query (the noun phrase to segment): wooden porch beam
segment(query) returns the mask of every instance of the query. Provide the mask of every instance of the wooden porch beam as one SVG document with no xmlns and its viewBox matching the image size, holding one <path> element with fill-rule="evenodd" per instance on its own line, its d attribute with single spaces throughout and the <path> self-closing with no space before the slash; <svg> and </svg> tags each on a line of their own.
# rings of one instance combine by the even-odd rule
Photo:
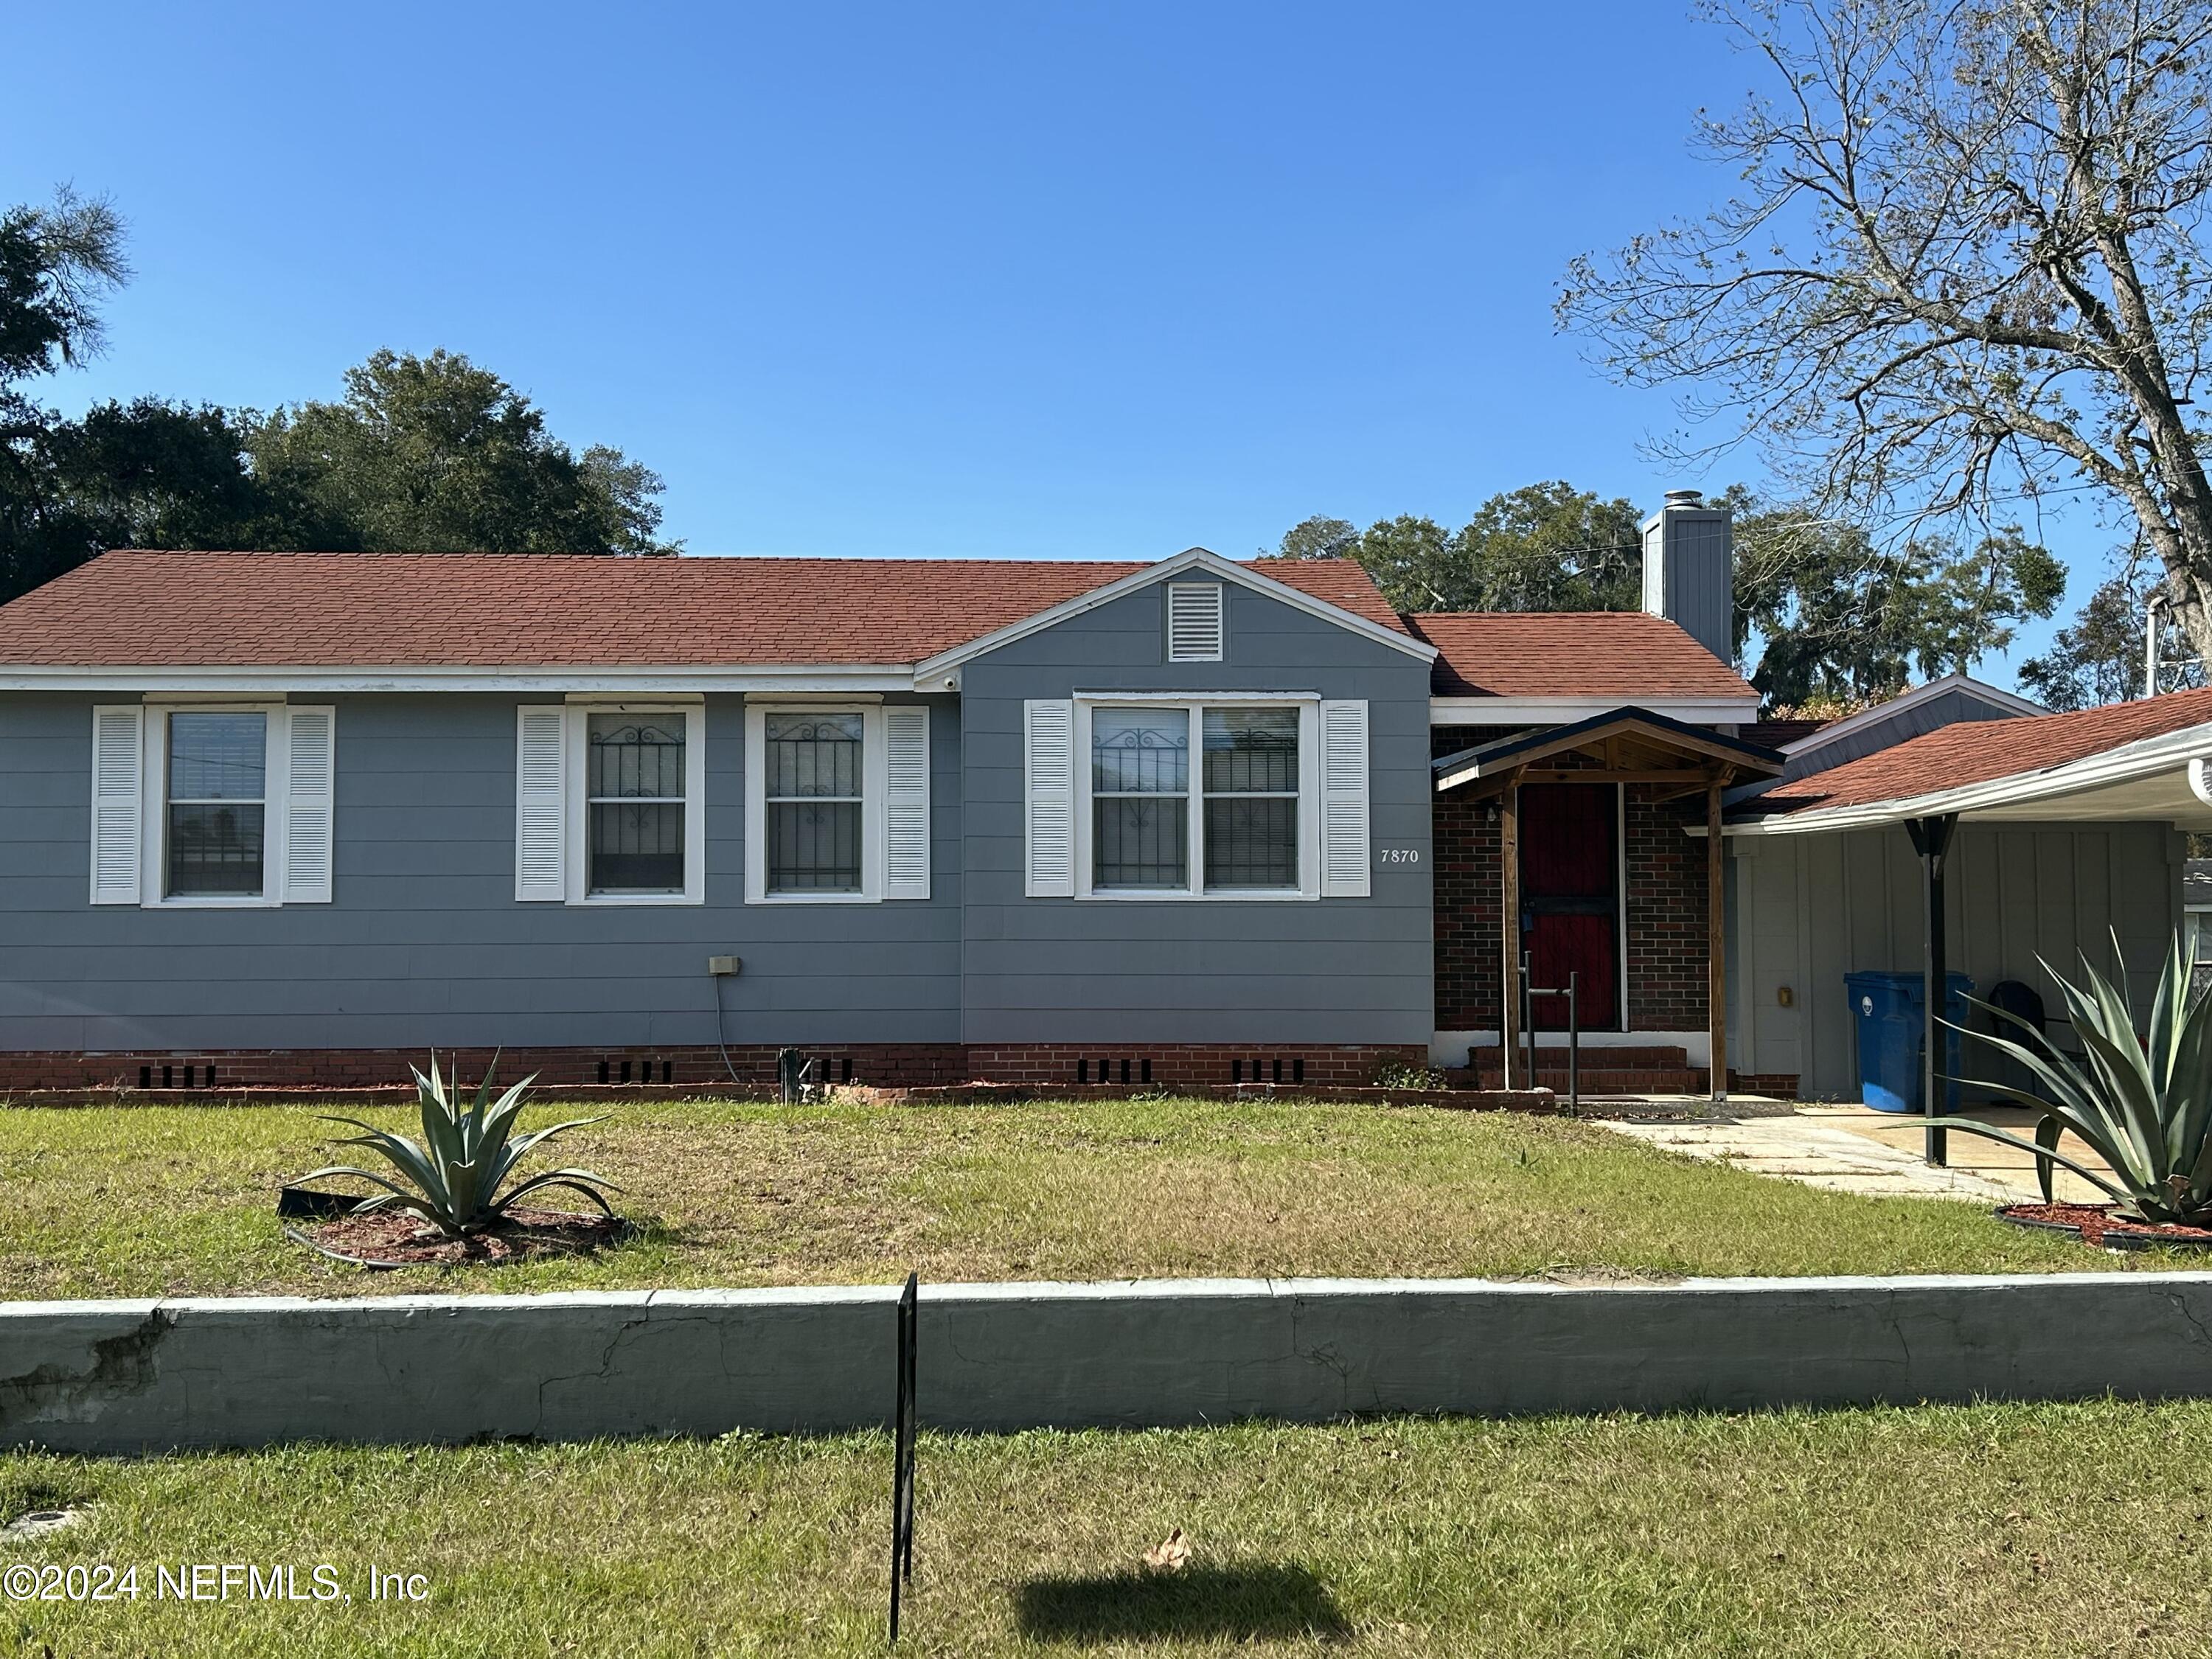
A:
<svg viewBox="0 0 2212 1659">
<path fill-rule="evenodd" d="M 1702 790 L 1712 775 L 1708 769 L 1563 769 L 1531 767 L 1518 774 L 1521 782 L 1559 782 L 1677 784 Z"/>
</svg>

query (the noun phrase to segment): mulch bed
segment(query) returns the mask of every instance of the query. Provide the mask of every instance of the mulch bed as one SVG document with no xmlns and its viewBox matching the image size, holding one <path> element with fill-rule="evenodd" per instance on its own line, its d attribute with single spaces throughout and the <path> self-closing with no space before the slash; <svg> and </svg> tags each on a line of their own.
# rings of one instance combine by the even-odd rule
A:
<svg viewBox="0 0 2212 1659">
<path fill-rule="evenodd" d="M 404 1212 L 379 1212 L 362 1216 L 346 1216 L 301 1227 L 287 1226 L 287 1235 L 325 1254 L 370 1267 L 496 1266 L 553 1255 L 586 1255 L 622 1241 L 630 1230 L 622 1219 L 602 1215 L 517 1207 L 490 1229 L 458 1239 L 448 1238 L 418 1217 Z"/>
<path fill-rule="evenodd" d="M 2000 1218 L 2024 1227 L 2075 1233 L 2091 1247 L 2110 1249 L 2139 1249 L 2160 1247 L 2199 1249 L 2212 1249 L 2212 1229 L 2168 1224 L 2154 1224 L 2118 1218 L 2115 1204 L 2026 1203 L 2001 1206 L 1996 1212 Z"/>
</svg>

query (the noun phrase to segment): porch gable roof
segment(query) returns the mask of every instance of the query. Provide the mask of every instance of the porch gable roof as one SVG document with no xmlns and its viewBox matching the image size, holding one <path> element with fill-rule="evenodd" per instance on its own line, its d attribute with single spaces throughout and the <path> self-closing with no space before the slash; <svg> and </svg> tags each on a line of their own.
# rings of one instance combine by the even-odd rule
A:
<svg viewBox="0 0 2212 1659">
<path fill-rule="evenodd" d="M 1591 781 L 1652 773 L 1654 755 L 1662 763 L 1695 760 L 1701 767 L 1721 769 L 1731 782 L 1778 776 L 1786 763 L 1779 751 L 1630 704 L 1565 725 L 1512 735 L 1440 757 L 1431 763 L 1437 793 L 1479 781 L 1494 779 L 1562 757 L 1589 752 L 1602 759 L 1603 768 L 1590 771 Z"/>
</svg>

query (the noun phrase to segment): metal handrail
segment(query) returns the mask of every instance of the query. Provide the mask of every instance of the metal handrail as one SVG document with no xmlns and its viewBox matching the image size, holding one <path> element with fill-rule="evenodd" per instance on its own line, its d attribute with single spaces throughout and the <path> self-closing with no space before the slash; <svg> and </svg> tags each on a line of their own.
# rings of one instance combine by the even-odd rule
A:
<svg viewBox="0 0 2212 1659">
<path fill-rule="evenodd" d="M 1565 996 L 1568 1003 L 1568 1101 L 1570 1110 L 1579 1110 L 1579 1043 L 1578 970 L 1571 970 L 1565 988 L 1535 988 L 1531 982 L 1531 956 L 1524 951 L 1522 957 L 1520 980 L 1522 990 L 1522 1030 L 1526 1048 L 1525 1076 L 1533 1088 L 1536 1075 L 1536 1030 L 1533 1012 L 1534 1000 L 1539 997 Z"/>
</svg>

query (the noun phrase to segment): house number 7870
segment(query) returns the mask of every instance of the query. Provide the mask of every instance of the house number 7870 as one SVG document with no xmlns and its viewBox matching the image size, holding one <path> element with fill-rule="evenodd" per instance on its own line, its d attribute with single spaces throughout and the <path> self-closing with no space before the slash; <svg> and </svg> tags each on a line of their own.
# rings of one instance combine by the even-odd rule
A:
<svg viewBox="0 0 2212 1659">
<path fill-rule="evenodd" d="M 1378 862 L 1384 865 L 1402 864 L 1418 864 L 1421 859 L 1419 848 L 1387 848 L 1380 850 Z"/>
</svg>

